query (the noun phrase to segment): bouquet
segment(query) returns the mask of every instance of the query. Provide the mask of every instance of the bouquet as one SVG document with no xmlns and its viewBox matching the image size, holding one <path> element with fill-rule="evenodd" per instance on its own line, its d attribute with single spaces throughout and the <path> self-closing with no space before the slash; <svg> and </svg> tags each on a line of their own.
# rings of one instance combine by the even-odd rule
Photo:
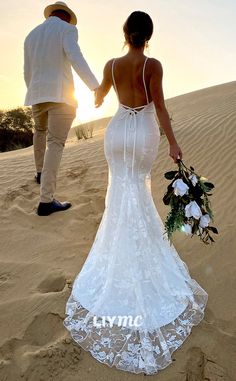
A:
<svg viewBox="0 0 236 381">
<path fill-rule="evenodd" d="M 213 221 L 213 214 L 209 198 L 212 194 L 211 191 L 215 186 L 205 178 L 196 174 L 193 167 L 187 168 L 182 160 L 178 159 L 178 170 L 170 171 L 164 174 L 165 178 L 171 181 L 163 198 L 164 205 L 170 205 L 171 209 L 167 216 L 165 223 L 165 232 L 170 242 L 175 231 L 182 231 L 191 236 L 197 235 L 204 244 L 207 244 L 215 242 L 211 234 L 218 234 L 216 227 L 210 225 L 211 221 Z"/>
</svg>

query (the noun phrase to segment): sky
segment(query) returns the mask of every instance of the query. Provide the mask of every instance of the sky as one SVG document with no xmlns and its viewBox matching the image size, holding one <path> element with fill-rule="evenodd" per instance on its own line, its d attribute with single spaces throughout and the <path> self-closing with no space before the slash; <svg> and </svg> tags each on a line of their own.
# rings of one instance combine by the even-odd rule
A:
<svg viewBox="0 0 236 381">
<path fill-rule="evenodd" d="M 126 54 L 127 50 L 123 48 L 124 40 L 122 29 L 123 24 L 131 12 L 135 10 L 141 10 L 147 12 L 152 18 L 154 25 L 154 33 L 149 43 L 149 49 L 144 53 L 148 56 L 158 59 L 162 64 L 164 73 L 163 86 L 165 99 L 203 88 L 236 80 L 236 25 L 235 21 L 236 9 L 236 0 L 128 0 L 79 0 L 64 0 L 78 16 L 79 45 L 92 70 L 100 82 L 102 78 L 103 67 L 109 59 Z M 9 0 L 0 3 L 0 42 L 1 48 L 0 71 L 0 109 L 7 109 L 24 105 L 24 101 L 26 90 L 23 77 L 23 46 L 25 37 L 32 29 L 45 20 L 43 14 L 44 8 L 55 1 L 24 0 L 22 3 L 17 0 Z M 76 94 L 79 104 L 74 125 L 83 122 L 107 116 L 113 115 L 117 107 L 117 99 L 112 89 L 101 108 L 95 109 L 93 105 L 93 94 L 74 73 Z"/>
</svg>

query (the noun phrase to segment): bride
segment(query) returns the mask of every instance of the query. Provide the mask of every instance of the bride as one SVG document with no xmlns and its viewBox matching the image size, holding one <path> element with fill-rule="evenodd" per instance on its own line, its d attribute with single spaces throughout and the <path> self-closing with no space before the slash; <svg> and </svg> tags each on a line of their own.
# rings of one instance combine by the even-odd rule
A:
<svg viewBox="0 0 236 381">
<path fill-rule="evenodd" d="M 162 67 L 160 61 L 144 56 L 144 50 L 153 33 L 153 24 L 149 15 L 138 10 L 130 15 L 124 25 L 124 33 L 129 52 L 122 57 L 110 60 L 105 66 L 103 80 L 96 94 L 96 106 L 100 106 L 112 85 L 115 89 L 119 103 L 118 110 L 108 125 L 105 133 L 104 148 L 109 170 L 109 174 L 104 213 L 91 249 L 82 269 L 75 279 L 70 297 L 67 302 L 64 324 L 71 334 L 74 340 L 100 362 L 121 370 L 137 373 L 154 374 L 172 363 L 171 354 L 179 348 L 190 334 L 193 326 L 198 324 L 203 318 L 208 295 L 204 289 L 191 277 L 186 264 L 180 258 L 173 245 L 171 247 L 164 233 L 164 225 L 155 207 L 151 192 L 151 181 L 150 172 L 157 153 L 160 140 L 160 134 L 156 116 L 167 137 L 170 149 L 169 153 L 175 163 L 182 153 L 173 133 L 168 113 L 165 106 L 162 87 Z"/>
</svg>

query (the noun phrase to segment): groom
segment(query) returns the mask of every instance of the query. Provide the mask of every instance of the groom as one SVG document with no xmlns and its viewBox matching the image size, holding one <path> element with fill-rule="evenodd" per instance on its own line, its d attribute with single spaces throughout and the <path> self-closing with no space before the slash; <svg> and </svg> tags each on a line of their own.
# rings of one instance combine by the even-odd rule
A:
<svg viewBox="0 0 236 381">
<path fill-rule="evenodd" d="M 40 185 L 40 202 L 37 209 L 37 215 L 44 216 L 68 209 L 72 204 L 68 202 L 63 203 L 54 199 L 57 175 L 65 143 L 73 121 L 76 115 L 77 102 L 74 96 L 74 86 L 71 65 L 90 90 L 96 90 L 99 84 L 89 67 L 80 50 L 78 43 L 77 18 L 73 11 L 63 2 L 59 1 L 46 7 L 44 13 L 46 20 L 31 31 L 26 38 L 24 44 L 24 77 L 27 88 L 27 92 L 24 105 L 27 106 L 31 105 L 35 126 L 33 141 L 34 147 L 34 155 L 37 174 L 35 178 Z"/>
</svg>

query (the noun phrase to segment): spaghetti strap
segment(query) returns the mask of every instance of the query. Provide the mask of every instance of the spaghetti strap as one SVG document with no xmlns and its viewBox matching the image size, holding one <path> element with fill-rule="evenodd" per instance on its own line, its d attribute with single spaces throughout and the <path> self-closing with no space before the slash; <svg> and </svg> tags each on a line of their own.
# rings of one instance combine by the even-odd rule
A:
<svg viewBox="0 0 236 381">
<path fill-rule="evenodd" d="M 113 59 L 112 66 L 112 75 L 113 85 L 115 90 L 117 94 L 118 100 L 119 98 L 119 97 L 116 84 L 114 74 L 114 67 L 115 59 Z"/>
<path fill-rule="evenodd" d="M 146 63 L 148 59 L 148 57 L 146 57 L 143 67 L 143 83 L 145 91 L 146 99 L 147 100 L 147 104 L 149 104 L 148 92 L 147 91 L 145 79 L 145 71 Z M 116 59 L 113 59 L 112 64 L 112 78 L 114 89 L 117 95 L 119 101 L 119 96 L 116 84 L 114 72 L 114 66 Z M 145 106 L 137 106 L 139 107 L 135 107 L 135 109 L 143 108 Z"/>
<path fill-rule="evenodd" d="M 143 67 L 143 82 L 146 96 L 147 104 L 149 104 L 149 100 L 146 86 L 145 77 L 145 71 L 146 63 L 148 59 L 148 57 L 146 57 Z"/>
</svg>

